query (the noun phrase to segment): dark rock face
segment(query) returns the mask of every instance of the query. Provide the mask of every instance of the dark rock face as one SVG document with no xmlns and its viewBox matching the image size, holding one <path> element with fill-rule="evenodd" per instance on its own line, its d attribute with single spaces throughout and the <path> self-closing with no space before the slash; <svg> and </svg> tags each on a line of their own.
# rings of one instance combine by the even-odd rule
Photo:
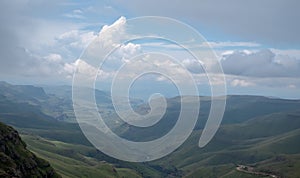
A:
<svg viewBox="0 0 300 178">
<path fill-rule="evenodd" d="M 33 153 L 26 149 L 26 145 L 21 139 L 17 131 L 10 127 L 0 123 L 0 177 L 34 177 L 53 178 L 57 178 L 62 177 L 57 174 L 48 162 L 35 156 Z"/>
</svg>

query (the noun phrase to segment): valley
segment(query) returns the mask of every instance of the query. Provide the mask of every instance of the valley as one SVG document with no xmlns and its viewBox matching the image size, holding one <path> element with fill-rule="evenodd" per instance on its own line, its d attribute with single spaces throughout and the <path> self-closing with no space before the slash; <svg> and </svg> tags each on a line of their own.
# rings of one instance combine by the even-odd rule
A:
<svg viewBox="0 0 300 178">
<path fill-rule="evenodd" d="M 245 96 L 239 95 L 227 97 L 227 105 L 222 124 L 217 133 L 210 143 L 203 148 L 198 148 L 198 141 L 207 118 L 210 106 L 210 97 L 201 97 L 201 106 L 198 121 L 192 133 L 185 143 L 169 155 L 158 160 L 144 163 L 131 163 L 114 159 L 96 150 L 84 136 L 75 120 L 72 108 L 71 90 L 69 86 L 48 87 L 22 86 L 11 85 L 5 82 L 0 82 L 0 121 L 17 129 L 30 150 L 40 157 L 48 161 L 62 177 L 265 177 L 273 175 L 279 177 L 296 177 L 300 175 L 300 100 L 291 100 L 258 96 Z M 180 106 L 179 97 L 167 99 L 168 105 L 167 111 L 162 120 L 153 126 L 146 129 L 131 126 L 121 121 L 113 110 L 108 92 L 96 91 L 96 98 L 99 111 L 105 115 L 106 123 L 120 136 L 136 141 L 145 141 L 158 138 L 168 132 L 176 122 Z M 148 106 L 136 98 L 133 102 L 133 106 L 137 112 L 144 112 Z M 262 172 L 267 174 L 251 174 L 236 168 L 240 165 L 250 167 L 256 172 Z"/>
</svg>

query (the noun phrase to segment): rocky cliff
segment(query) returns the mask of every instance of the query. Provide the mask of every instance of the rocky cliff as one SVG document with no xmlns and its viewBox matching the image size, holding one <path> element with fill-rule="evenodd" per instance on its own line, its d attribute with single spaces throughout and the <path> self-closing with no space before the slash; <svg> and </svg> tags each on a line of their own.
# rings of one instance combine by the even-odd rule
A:
<svg viewBox="0 0 300 178">
<path fill-rule="evenodd" d="M 37 177 L 50 178 L 62 177 L 57 174 L 47 161 L 39 158 L 33 154 L 33 153 L 26 149 L 26 145 L 21 139 L 17 131 L 10 127 L 0 123 L 0 177 Z"/>
</svg>

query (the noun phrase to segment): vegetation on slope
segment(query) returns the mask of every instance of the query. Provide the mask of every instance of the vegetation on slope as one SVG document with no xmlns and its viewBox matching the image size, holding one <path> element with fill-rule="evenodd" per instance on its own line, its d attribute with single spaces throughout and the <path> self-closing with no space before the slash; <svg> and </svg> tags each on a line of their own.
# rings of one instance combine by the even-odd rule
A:
<svg viewBox="0 0 300 178">
<path fill-rule="evenodd" d="M 17 132 L 13 128 L 0 123 L 0 177 L 51 177 L 55 178 L 56 177 L 61 177 L 54 170 L 47 161 L 37 157 L 31 152 L 26 149 L 26 144 L 22 141 Z"/>
</svg>

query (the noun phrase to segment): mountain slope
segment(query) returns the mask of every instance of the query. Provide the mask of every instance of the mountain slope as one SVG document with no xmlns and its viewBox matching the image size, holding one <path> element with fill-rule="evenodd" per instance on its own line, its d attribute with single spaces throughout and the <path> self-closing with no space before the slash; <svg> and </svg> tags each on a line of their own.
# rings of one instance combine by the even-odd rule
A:
<svg viewBox="0 0 300 178">
<path fill-rule="evenodd" d="M 122 177 L 135 178 L 142 177 L 137 172 L 131 169 L 125 168 L 119 168 L 111 164 L 104 161 L 99 161 L 93 156 L 96 151 L 93 147 L 90 147 L 82 145 L 71 144 L 58 141 L 53 141 L 42 138 L 37 136 L 27 135 L 22 135 L 22 137 L 28 145 L 29 149 L 39 156 L 39 157 L 47 159 L 56 170 L 60 174 L 64 177 L 96 177 L 94 178 L 103 177 L 107 178 L 112 177 Z"/>
<path fill-rule="evenodd" d="M 32 85 L 12 85 L 8 83 L 0 81 L 0 95 L 1 93 L 2 97 L 6 97 L 7 99 L 17 101 L 19 102 L 30 101 L 33 103 L 37 102 L 39 100 L 45 100 L 49 97 L 48 96 L 43 89 L 44 88 L 34 86 Z"/>
<path fill-rule="evenodd" d="M 32 153 L 26 149 L 26 144 L 22 141 L 17 132 L 13 128 L 0 123 L 0 177 L 51 177 L 55 178 L 56 177 L 61 177 L 54 170 L 49 163 L 44 160 L 37 157 Z"/>
<path fill-rule="evenodd" d="M 300 169 L 299 159 L 300 149 L 300 112 L 288 112 L 276 113 L 251 119 L 243 123 L 235 124 L 222 125 L 215 136 L 207 146 L 201 149 L 197 145 L 201 131 L 194 131 L 189 139 L 177 150 L 165 158 L 151 163 L 154 165 L 159 165 L 163 167 L 175 167 L 180 170 L 183 170 L 185 175 L 189 175 L 192 177 L 205 177 L 205 172 L 212 175 L 211 177 L 219 177 L 225 174 L 232 178 L 243 173 L 235 171 L 235 166 L 239 164 L 252 165 L 258 171 L 270 172 L 283 177 L 295 177 L 293 175 L 299 175 L 298 169 Z M 285 159 L 277 159 L 280 157 Z"/>
</svg>

